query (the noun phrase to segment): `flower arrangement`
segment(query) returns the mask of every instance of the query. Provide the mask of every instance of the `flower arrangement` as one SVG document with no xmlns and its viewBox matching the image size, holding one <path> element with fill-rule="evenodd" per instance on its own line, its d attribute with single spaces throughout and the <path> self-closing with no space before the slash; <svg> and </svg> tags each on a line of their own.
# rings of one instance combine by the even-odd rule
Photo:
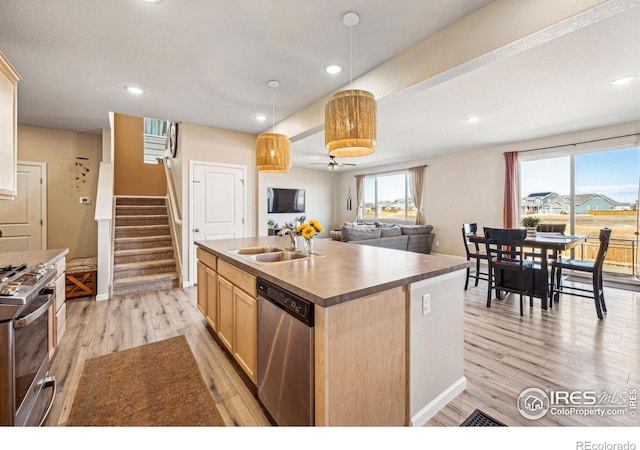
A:
<svg viewBox="0 0 640 450">
<path fill-rule="evenodd" d="M 316 234 L 324 231 L 324 228 L 317 220 L 311 219 L 308 224 L 304 223 L 298 226 L 296 230 L 305 240 L 305 253 L 313 253 L 313 239 Z"/>
<path fill-rule="evenodd" d="M 301 235 L 306 239 L 311 239 L 318 233 L 324 231 L 324 227 L 315 219 L 311 219 L 308 224 L 302 224 L 297 227 L 297 232 Z"/>
</svg>

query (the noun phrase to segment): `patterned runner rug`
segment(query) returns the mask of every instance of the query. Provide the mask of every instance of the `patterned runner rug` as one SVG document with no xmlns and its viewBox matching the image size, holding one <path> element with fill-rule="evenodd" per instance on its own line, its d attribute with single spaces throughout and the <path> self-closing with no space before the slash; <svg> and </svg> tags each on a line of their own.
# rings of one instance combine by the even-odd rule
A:
<svg viewBox="0 0 640 450">
<path fill-rule="evenodd" d="M 225 426 L 224 422 L 200 373 L 185 335 L 86 360 L 67 426 Z"/>
</svg>

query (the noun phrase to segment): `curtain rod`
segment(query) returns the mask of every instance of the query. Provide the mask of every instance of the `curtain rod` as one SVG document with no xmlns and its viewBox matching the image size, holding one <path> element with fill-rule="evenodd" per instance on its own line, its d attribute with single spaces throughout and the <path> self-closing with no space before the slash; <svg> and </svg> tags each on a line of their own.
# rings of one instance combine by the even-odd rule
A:
<svg viewBox="0 0 640 450">
<path fill-rule="evenodd" d="M 354 177 L 361 176 L 371 176 L 385 174 L 391 173 L 395 173 L 409 170 L 413 168 L 421 168 L 419 167 L 425 168 L 429 166 L 425 164 L 425 165 L 420 166 L 416 166 L 404 169 L 399 169 L 382 172 L 370 173 L 368 174 L 354 175 Z"/>
<path fill-rule="evenodd" d="M 517 151 L 517 153 L 525 153 L 529 152 L 567 147 L 598 142 L 610 140 L 627 137 L 636 136 L 640 135 L 640 133 L 634 133 L 630 134 L 611 137 L 607 138 L 597 139 L 568 144 L 544 147 L 525 150 Z M 503 153 L 509 153 L 505 152 Z"/>
</svg>

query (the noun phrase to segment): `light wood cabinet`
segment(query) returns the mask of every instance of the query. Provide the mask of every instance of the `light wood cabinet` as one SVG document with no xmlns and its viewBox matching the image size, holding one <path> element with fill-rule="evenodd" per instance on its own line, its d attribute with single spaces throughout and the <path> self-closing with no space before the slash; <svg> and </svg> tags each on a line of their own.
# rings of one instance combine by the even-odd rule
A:
<svg viewBox="0 0 640 450">
<path fill-rule="evenodd" d="M 207 312 L 206 317 L 208 322 L 214 331 L 217 332 L 219 328 L 218 321 L 218 305 L 217 296 L 218 298 L 217 289 L 217 273 L 211 269 L 207 267 L 206 272 L 206 287 L 207 291 L 206 300 Z"/>
<path fill-rule="evenodd" d="M 234 332 L 234 349 L 233 353 L 234 357 L 245 371 L 252 381 L 257 382 L 257 299 L 251 296 L 239 289 L 235 288 L 234 291 L 235 325 Z"/>
<path fill-rule="evenodd" d="M 52 357 L 61 340 L 66 328 L 65 276 L 66 262 L 66 258 L 62 257 L 55 264 L 56 273 L 54 281 L 55 299 L 53 304 L 49 311 L 49 339 L 48 346 L 50 359 Z"/>
<path fill-rule="evenodd" d="M 234 297 L 234 288 L 233 284 L 221 276 L 218 276 L 217 282 L 218 288 L 218 323 L 219 327 L 217 333 L 220 339 L 229 351 L 233 351 L 234 318 L 233 309 Z"/>
<path fill-rule="evenodd" d="M 13 199 L 17 194 L 17 84 L 20 79 L 19 75 L 3 54 L 0 51 L 0 199 Z"/>
<path fill-rule="evenodd" d="M 198 308 L 203 314 L 221 342 L 231 354 L 250 379 L 257 385 L 257 300 L 256 277 L 198 248 Z"/>
<path fill-rule="evenodd" d="M 197 307 L 200 312 L 206 317 L 208 316 L 207 301 L 208 297 L 208 285 L 206 281 L 207 279 L 207 266 L 203 262 L 199 261 L 197 263 L 197 277 L 198 281 L 197 288 Z"/>
</svg>

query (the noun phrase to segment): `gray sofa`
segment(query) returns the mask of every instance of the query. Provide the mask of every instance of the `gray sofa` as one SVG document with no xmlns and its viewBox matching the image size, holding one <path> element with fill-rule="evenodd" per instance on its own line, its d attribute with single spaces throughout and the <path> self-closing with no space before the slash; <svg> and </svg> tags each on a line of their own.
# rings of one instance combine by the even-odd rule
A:
<svg viewBox="0 0 640 450">
<path fill-rule="evenodd" d="M 350 243 L 396 249 L 414 252 L 429 254 L 431 250 L 435 236 L 432 232 L 433 227 L 430 225 L 395 225 L 376 222 L 372 224 L 345 224 L 342 228 L 340 236 L 341 241 Z"/>
</svg>

